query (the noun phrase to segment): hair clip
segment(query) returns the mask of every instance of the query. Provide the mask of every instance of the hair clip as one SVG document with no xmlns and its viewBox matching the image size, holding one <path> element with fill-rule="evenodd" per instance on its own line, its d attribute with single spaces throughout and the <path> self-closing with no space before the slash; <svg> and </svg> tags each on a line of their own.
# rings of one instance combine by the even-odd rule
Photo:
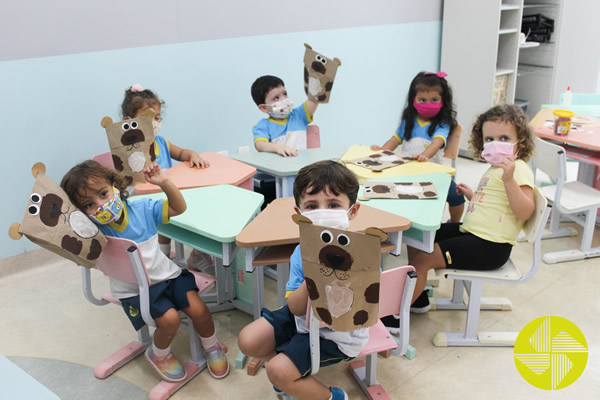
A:
<svg viewBox="0 0 600 400">
<path fill-rule="evenodd" d="M 440 78 L 444 78 L 449 75 L 448 74 L 442 71 L 440 71 L 436 73 L 432 72 L 425 72 L 425 75 L 435 75 L 439 77 Z"/>
<path fill-rule="evenodd" d="M 132 85 L 130 89 L 132 93 L 133 92 L 140 92 L 144 90 L 140 84 L 139 83 L 135 83 L 137 84 Z"/>
</svg>

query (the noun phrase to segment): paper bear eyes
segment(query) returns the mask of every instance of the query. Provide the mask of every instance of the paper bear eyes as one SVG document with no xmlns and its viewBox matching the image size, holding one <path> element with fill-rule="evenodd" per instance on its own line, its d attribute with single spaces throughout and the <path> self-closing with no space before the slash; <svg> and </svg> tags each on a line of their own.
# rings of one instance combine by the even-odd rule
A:
<svg viewBox="0 0 600 400">
<path fill-rule="evenodd" d="M 324 66 L 327 62 L 326 58 L 321 56 L 322 55 L 316 55 L 316 59 L 317 61 L 322 63 Z"/>
<path fill-rule="evenodd" d="M 40 203 L 41 199 L 41 197 L 40 195 L 36 193 L 32 193 L 30 196 L 30 200 L 34 203 Z"/>
<path fill-rule="evenodd" d="M 326 230 L 325 230 L 321 232 L 320 237 L 323 242 L 327 244 L 331 243 L 333 239 L 333 235 L 330 231 Z"/>
<path fill-rule="evenodd" d="M 128 123 L 126 122 L 122 124 L 122 129 L 125 131 L 129 130 L 130 128 L 133 129 L 137 129 L 138 125 L 139 124 L 135 121 L 130 122 L 132 123 Z"/>
<path fill-rule="evenodd" d="M 326 230 L 325 230 L 321 232 L 320 237 L 323 242 L 327 244 L 330 244 L 333 240 L 334 236 L 333 235 L 330 231 Z M 337 242 L 342 246 L 348 246 L 350 243 L 350 239 L 347 235 L 343 234 L 339 234 L 337 238 Z"/>
<path fill-rule="evenodd" d="M 338 243 L 342 246 L 348 246 L 350 243 L 350 239 L 347 235 L 343 234 L 339 234 L 337 238 Z"/>
<path fill-rule="evenodd" d="M 372 190 L 370 186 L 366 186 L 365 188 L 364 186 L 364 190 L 367 194 L 368 193 L 372 192 Z"/>
<path fill-rule="evenodd" d="M 34 216 L 38 214 L 39 212 L 39 206 L 35 205 L 30 205 L 28 208 L 28 213 L 29 211 L 30 215 L 34 215 Z"/>
</svg>

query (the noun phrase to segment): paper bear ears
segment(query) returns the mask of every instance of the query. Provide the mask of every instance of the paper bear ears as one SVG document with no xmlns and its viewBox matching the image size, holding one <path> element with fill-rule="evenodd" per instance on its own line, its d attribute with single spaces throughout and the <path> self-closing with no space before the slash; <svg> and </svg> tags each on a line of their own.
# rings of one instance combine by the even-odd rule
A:
<svg viewBox="0 0 600 400">
<path fill-rule="evenodd" d="M 380 241 L 383 242 L 387 239 L 387 234 L 379 228 L 373 227 L 368 227 L 364 232 L 364 234 L 379 237 Z M 292 219 L 296 224 L 300 225 L 301 223 L 305 223 L 312 224 L 312 221 L 308 217 L 298 214 L 293 214 Z"/>
</svg>

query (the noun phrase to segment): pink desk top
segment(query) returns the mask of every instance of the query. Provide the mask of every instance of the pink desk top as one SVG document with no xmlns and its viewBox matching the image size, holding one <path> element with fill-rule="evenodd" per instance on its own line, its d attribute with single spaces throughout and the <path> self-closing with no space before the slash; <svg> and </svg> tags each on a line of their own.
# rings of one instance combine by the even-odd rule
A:
<svg viewBox="0 0 600 400">
<path fill-rule="evenodd" d="M 529 123 L 535 135 L 541 138 L 568 144 L 595 151 L 600 151 L 600 120 L 592 117 L 582 116 L 576 114 L 573 121 L 573 125 L 576 125 L 576 129 L 571 129 L 568 135 L 564 136 L 555 135 L 552 127 L 546 127 L 545 124 L 548 121 L 553 121 L 553 109 L 541 109 Z M 586 123 L 578 123 L 579 120 L 588 122 Z"/>
<path fill-rule="evenodd" d="M 256 168 L 222 155 L 211 152 L 201 153 L 201 157 L 208 161 L 210 165 L 208 168 L 191 168 L 188 162 L 182 162 L 165 171 L 170 178 L 179 189 L 184 189 L 225 184 L 236 186 L 250 178 L 256 173 Z M 158 186 L 147 183 L 143 183 L 135 186 L 136 193 L 143 194 L 159 192 L 160 188 Z"/>
</svg>

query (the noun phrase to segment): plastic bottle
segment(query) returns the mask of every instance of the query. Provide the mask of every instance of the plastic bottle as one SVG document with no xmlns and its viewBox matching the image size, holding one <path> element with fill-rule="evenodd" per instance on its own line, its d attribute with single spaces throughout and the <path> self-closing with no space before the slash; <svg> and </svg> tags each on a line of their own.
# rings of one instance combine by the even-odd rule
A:
<svg viewBox="0 0 600 400">
<path fill-rule="evenodd" d="M 561 105 L 570 106 L 572 105 L 572 93 L 569 85 L 567 89 L 562 95 L 562 100 Z"/>
</svg>

